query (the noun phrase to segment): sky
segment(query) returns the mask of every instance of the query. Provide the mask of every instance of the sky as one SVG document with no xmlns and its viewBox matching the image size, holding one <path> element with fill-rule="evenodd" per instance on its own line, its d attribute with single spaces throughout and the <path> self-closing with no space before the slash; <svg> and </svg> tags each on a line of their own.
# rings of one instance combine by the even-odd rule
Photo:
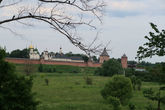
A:
<svg viewBox="0 0 165 110">
<path fill-rule="evenodd" d="M 100 24 L 96 21 L 95 23 L 99 31 L 99 37 L 98 41 L 106 45 L 110 40 L 110 43 L 107 48 L 111 51 L 108 51 L 110 58 L 119 58 L 125 53 L 129 60 L 135 60 L 137 50 L 139 46 L 143 45 L 147 41 L 143 38 L 152 30 L 149 24 L 151 22 L 157 25 L 160 30 L 165 28 L 165 0 L 105 0 L 106 6 L 104 11 L 104 15 L 102 18 L 102 24 Z M 15 31 L 21 35 L 19 36 L 14 34 L 5 29 L 0 28 L 0 46 L 6 46 L 7 51 L 11 51 L 15 49 L 22 49 L 27 47 L 32 44 L 41 52 L 47 49 L 49 51 L 58 52 L 61 46 L 64 53 L 68 52 L 79 53 L 84 53 L 80 49 L 72 45 L 66 37 L 61 35 L 57 32 L 53 30 L 47 25 L 43 23 L 42 25 L 40 22 L 35 22 L 35 25 L 33 27 L 29 26 L 19 25 L 16 21 L 11 25 L 7 24 Z M 80 32 L 84 42 L 88 43 L 88 41 L 92 40 L 95 35 L 96 37 L 96 32 L 90 29 L 82 28 Z M 165 61 L 165 57 L 160 57 L 154 56 L 156 57 L 148 58 L 144 59 L 144 61 L 153 62 L 151 63 Z M 11 11 L 7 10 L 0 10 L 0 17 L 1 15 L 0 21 L 4 16 L 8 16 L 12 14 L 13 8 Z"/>
</svg>

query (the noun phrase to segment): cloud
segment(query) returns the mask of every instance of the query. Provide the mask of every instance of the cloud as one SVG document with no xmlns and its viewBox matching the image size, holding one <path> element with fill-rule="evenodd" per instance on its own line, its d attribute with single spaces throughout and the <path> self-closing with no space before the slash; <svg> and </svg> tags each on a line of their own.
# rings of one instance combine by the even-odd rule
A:
<svg viewBox="0 0 165 110">
<path fill-rule="evenodd" d="M 150 16 L 165 15 L 165 7 L 164 3 L 165 3 L 163 0 L 156 0 L 158 1 L 152 0 L 106 0 L 107 6 L 107 11 L 105 11 L 109 14 L 108 15 L 116 17 L 120 17 L 133 16 L 138 16 L 145 15 Z"/>
</svg>

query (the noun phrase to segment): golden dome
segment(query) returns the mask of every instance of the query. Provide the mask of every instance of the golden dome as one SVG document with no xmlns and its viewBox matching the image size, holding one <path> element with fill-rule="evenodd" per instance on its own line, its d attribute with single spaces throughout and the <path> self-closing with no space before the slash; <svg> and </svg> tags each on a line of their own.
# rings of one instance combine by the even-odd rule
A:
<svg viewBox="0 0 165 110">
<path fill-rule="evenodd" d="M 31 44 L 29 47 L 29 49 L 33 49 L 34 48 Z"/>
</svg>

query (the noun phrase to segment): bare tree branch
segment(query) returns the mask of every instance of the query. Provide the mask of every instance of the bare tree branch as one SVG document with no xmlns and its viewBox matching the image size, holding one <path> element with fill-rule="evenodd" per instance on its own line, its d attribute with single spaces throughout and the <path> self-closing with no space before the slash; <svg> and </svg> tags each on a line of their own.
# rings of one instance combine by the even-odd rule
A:
<svg viewBox="0 0 165 110">
<path fill-rule="evenodd" d="M 12 29 L 4 27 L 2 25 L 10 22 L 14 22 L 16 21 L 22 24 L 29 26 L 31 26 L 30 24 L 23 22 L 27 19 L 32 19 L 40 21 L 42 21 L 45 23 L 49 24 L 51 28 L 57 31 L 69 39 L 70 42 L 74 45 L 78 47 L 89 55 L 91 53 L 95 53 L 100 52 L 99 48 L 103 45 L 101 44 L 95 46 L 93 45 L 96 41 L 98 38 L 98 33 L 90 45 L 88 46 L 83 43 L 80 36 L 77 35 L 77 30 L 78 26 L 80 26 L 84 25 L 89 27 L 93 29 L 97 29 L 96 28 L 93 24 L 92 26 L 93 21 L 93 17 L 91 20 L 87 19 L 83 16 L 83 13 L 86 17 L 88 14 L 88 12 L 92 14 L 94 16 L 101 22 L 101 18 L 104 6 L 105 6 L 103 1 L 101 0 L 37 0 L 35 1 L 39 1 L 37 6 L 36 6 L 33 8 L 28 9 L 30 8 L 24 6 L 19 9 L 17 14 L 13 14 L 11 18 L 0 19 L 0 24 L 1 28 L 7 29 L 11 31 L 12 33 Z M 59 8 L 62 4 L 62 7 L 68 6 L 68 8 L 71 7 L 76 8 L 76 13 L 80 14 L 81 16 L 74 15 L 74 16 L 66 12 L 66 13 Z M 16 5 L 23 0 L 19 0 L 18 2 L 14 2 L 9 4 L 10 5 L 4 5 L 0 6 L 0 8 L 15 5 Z M 0 0 L 0 5 L 2 1 L 3 0 Z"/>
</svg>

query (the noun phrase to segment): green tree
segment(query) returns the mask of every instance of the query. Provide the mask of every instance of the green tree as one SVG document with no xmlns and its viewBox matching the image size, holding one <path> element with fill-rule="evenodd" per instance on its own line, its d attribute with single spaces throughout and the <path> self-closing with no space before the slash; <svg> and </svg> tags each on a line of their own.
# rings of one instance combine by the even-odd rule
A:
<svg viewBox="0 0 165 110">
<path fill-rule="evenodd" d="M 85 55 L 82 55 L 82 60 L 83 58 L 84 62 L 88 62 L 89 59 L 90 58 Z"/>
<path fill-rule="evenodd" d="M 94 62 L 98 62 L 99 61 L 96 56 L 92 56 L 92 58 Z"/>
<path fill-rule="evenodd" d="M 140 60 L 144 58 L 151 57 L 155 55 L 160 56 L 164 56 L 165 54 L 165 30 L 159 31 L 157 27 L 158 26 L 152 23 L 150 23 L 150 24 L 152 28 L 155 32 L 156 33 L 150 32 L 149 31 L 149 36 L 145 36 L 145 40 L 146 39 L 149 41 L 144 44 L 142 45 L 144 46 L 140 46 L 137 52 L 137 58 Z"/>
<path fill-rule="evenodd" d="M 118 103 L 116 99 L 120 100 L 119 101 L 122 105 L 126 105 L 128 101 L 132 96 L 132 91 L 133 93 L 131 81 L 129 78 L 122 76 L 113 76 L 111 80 L 109 80 L 109 81 L 101 91 L 101 96 L 102 94 L 103 98 L 107 100 L 114 99 L 116 103 Z M 112 101 L 108 101 L 109 103 L 113 105 L 114 104 L 110 102 Z"/>
<path fill-rule="evenodd" d="M 17 49 L 12 51 L 9 55 L 9 57 L 18 58 L 29 58 L 29 49 L 26 49 L 26 48 L 22 50 Z"/>
<path fill-rule="evenodd" d="M 157 110 L 160 110 L 161 106 L 160 107 L 161 103 L 164 104 L 165 104 L 165 96 L 161 94 L 162 92 L 160 91 L 165 91 L 165 87 L 160 87 L 158 91 L 159 92 L 154 92 L 152 89 L 152 88 L 144 90 L 143 93 L 144 97 L 145 97 L 151 100 L 156 101 L 157 101 L 158 106 L 157 104 Z"/>
<path fill-rule="evenodd" d="M 124 71 L 121 70 L 123 70 L 120 63 L 116 60 L 115 59 L 111 59 L 103 63 L 101 68 L 97 68 L 101 70 L 97 70 L 98 73 L 99 71 L 99 75 L 106 76 L 113 76 L 115 74 L 120 74 Z"/>
<path fill-rule="evenodd" d="M 5 55 L 5 50 L 0 48 L 0 110 L 36 110 L 36 105 L 37 107 L 38 103 L 34 98 L 34 94 L 31 92 L 32 86 L 32 77 L 29 77 L 19 76 L 16 74 L 15 73 L 15 69 L 14 65 L 13 65 L 9 63 L 4 61 Z"/>
</svg>

